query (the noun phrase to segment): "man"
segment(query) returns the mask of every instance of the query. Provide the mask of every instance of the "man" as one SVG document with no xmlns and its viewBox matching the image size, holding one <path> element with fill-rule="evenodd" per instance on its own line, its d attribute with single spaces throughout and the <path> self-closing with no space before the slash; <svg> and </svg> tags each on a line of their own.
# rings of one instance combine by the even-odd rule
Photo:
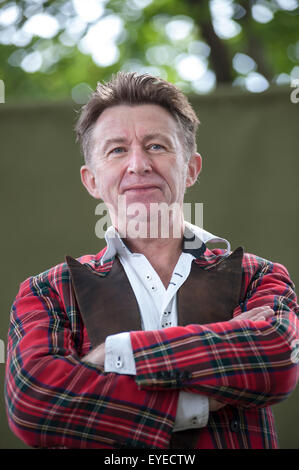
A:
<svg viewBox="0 0 299 470">
<path fill-rule="evenodd" d="M 292 356 L 294 342 L 298 337 L 298 307 L 293 284 L 286 269 L 282 265 L 245 253 L 241 247 L 231 253 L 228 242 L 184 221 L 183 216 L 183 201 L 186 188 L 194 184 L 201 169 L 201 156 L 196 152 L 195 137 L 198 120 L 185 96 L 172 84 L 148 75 L 119 73 L 111 82 L 99 85 L 82 112 L 76 128 L 85 158 L 81 171 L 82 183 L 94 198 L 103 200 L 109 209 L 112 225 L 105 234 L 107 245 L 98 255 L 85 255 L 76 260 L 68 255 L 65 262 L 23 282 L 12 309 L 6 377 L 6 399 L 9 424 L 14 433 L 32 447 L 63 448 L 276 448 L 278 444 L 271 406 L 288 397 L 298 382 L 298 367 Z M 207 249 L 206 242 L 226 242 L 227 249 Z M 168 235 L 163 234 L 167 225 Z"/>
</svg>

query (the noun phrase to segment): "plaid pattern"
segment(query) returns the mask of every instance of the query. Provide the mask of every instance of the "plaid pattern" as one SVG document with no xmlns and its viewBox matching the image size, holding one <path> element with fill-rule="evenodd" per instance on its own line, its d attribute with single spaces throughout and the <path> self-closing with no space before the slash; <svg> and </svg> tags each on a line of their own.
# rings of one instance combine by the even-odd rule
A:
<svg viewBox="0 0 299 470">
<path fill-rule="evenodd" d="M 31 447 L 62 448 L 168 448 L 174 424 L 179 390 L 197 392 L 227 403 L 220 411 L 210 413 L 208 425 L 198 431 L 197 448 L 277 448 L 277 438 L 270 405 L 287 398 L 294 389 L 298 379 L 298 366 L 290 361 L 292 340 L 298 337 L 298 308 L 293 286 L 285 267 L 246 253 L 243 260 L 243 278 L 240 304 L 233 313 L 236 317 L 243 311 L 262 305 L 269 305 L 275 310 L 275 317 L 266 322 L 230 322 L 172 327 L 164 330 L 130 332 L 137 369 L 137 377 L 106 373 L 99 367 L 82 362 L 81 358 L 90 350 L 90 343 L 75 300 L 66 263 L 60 264 L 23 282 L 11 310 L 11 321 L 8 337 L 5 390 L 8 421 L 13 432 Z M 86 255 L 77 259 L 103 276 L 110 272 L 113 259 L 101 266 L 100 261 L 106 248 L 96 255 Z M 205 269 L 221 259 L 225 250 L 208 250 L 195 261 Z"/>
</svg>

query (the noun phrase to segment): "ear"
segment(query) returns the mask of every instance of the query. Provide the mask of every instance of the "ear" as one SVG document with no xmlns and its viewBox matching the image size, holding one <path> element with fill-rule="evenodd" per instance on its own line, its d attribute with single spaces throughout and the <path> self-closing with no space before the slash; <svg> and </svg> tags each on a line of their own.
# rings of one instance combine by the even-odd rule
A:
<svg viewBox="0 0 299 470">
<path fill-rule="evenodd" d="M 84 165 L 80 168 L 80 172 L 81 178 L 82 183 L 87 190 L 90 195 L 96 199 L 101 199 L 100 195 L 99 190 L 94 172 L 94 171 L 91 166 L 85 165 Z"/>
<path fill-rule="evenodd" d="M 191 156 L 191 157 L 188 163 L 187 177 L 186 180 L 186 187 L 190 187 L 191 186 L 195 183 L 202 168 L 202 158 L 200 154 L 196 153 Z"/>
</svg>

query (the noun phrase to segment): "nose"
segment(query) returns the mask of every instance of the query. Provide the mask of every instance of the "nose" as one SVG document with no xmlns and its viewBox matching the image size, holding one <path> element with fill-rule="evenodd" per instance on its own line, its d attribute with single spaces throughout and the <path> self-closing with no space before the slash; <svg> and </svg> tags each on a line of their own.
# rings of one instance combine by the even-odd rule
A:
<svg viewBox="0 0 299 470">
<path fill-rule="evenodd" d="M 151 160 L 149 156 L 147 155 L 146 151 L 139 146 L 137 148 L 137 146 L 133 148 L 132 148 L 129 154 L 129 157 L 127 171 L 130 174 L 142 174 L 149 173 L 152 171 Z"/>
</svg>

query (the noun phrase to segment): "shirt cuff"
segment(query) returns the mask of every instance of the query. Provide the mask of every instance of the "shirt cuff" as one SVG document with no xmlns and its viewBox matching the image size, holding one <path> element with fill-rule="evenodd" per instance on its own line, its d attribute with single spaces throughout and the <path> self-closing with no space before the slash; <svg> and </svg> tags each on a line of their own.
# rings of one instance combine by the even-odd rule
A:
<svg viewBox="0 0 299 470">
<path fill-rule="evenodd" d="M 179 394 L 179 398 L 175 423 L 173 430 L 173 432 L 181 431 L 194 428 L 202 428 L 206 426 L 208 422 L 209 414 L 209 398 L 205 396 L 193 393 L 181 391 Z"/>
<path fill-rule="evenodd" d="M 105 372 L 112 372 L 120 374 L 136 375 L 136 371 L 135 362 L 133 354 L 129 332 L 125 332 L 117 334 L 108 336 L 105 341 Z"/>
</svg>

